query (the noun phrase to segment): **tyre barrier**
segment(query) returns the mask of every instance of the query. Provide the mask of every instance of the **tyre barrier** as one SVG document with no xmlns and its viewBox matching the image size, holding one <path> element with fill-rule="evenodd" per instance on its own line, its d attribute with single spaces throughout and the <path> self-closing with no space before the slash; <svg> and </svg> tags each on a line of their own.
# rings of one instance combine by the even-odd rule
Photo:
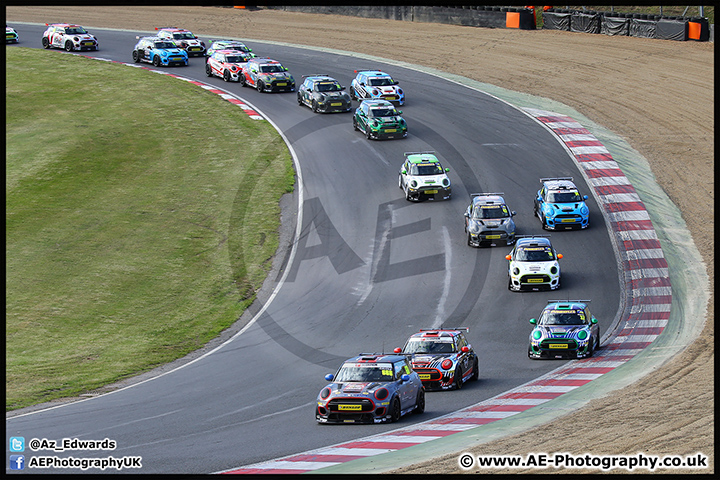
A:
<svg viewBox="0 0 720 480">
<path fill-rule="evenodd" d="M 572 11 L 557 9 L 551 9 L 543 12 L 543 29 L 550 29 L 577 32 L 639 37 L 681 41 L 691 40 L 698 41 L 710 41 L 710 28 L 707 17 L 680 17 L 643 14 L 625 14 L 612 12 Z"/>
</svg>

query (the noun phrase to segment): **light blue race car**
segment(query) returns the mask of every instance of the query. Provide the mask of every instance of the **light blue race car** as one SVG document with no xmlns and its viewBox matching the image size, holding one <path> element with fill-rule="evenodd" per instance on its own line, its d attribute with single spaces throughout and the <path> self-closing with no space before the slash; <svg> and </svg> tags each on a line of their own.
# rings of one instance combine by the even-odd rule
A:
<svg viewBox="0 0 720 480">
<path fill-rule="evenodd" d="M 589 225 L 589 210 L 584 201 L 588 199 L 587 195 L 581 196 L 571 177 L 558 177 L 554 178 L 540 178 L 542 188 L 537 192 L 534 202 L 534 215 L 539 218 L 544 229 L 552 230 L 567 229 L 586 229 Z"/>
<path fill-rule="evenodd" d="M 588 306 L 589 300 L 550 300 L 538 319 L 532 318 L 529 322 L 534 326 L 529 338 L 528 357 L 532 359 L 549 358 L 580 358 L 591 357 L 600 346 L 600 333 L 597 319 L 590 312 Z"/>
<path fill-rule="evenodd" d="M 411 412 L 423 414 L 425 407 L 425 391 L 418 374 L 414 372 L 407 356 L 394 354 L 363 353 L 344 362 L 335 375 L 329 374 L 324 378 L 332 382 L 321 390 L 317 398 L 315 413 L 317 422 L 322 424 L 335 423 L 389 423 L 397 421 L 404 415 Z"/>
</svg>

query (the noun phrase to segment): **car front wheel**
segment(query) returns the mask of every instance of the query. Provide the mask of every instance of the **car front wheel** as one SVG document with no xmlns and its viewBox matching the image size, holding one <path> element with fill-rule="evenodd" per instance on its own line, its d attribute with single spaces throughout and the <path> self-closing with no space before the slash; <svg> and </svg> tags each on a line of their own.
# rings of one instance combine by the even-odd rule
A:
<svg viewBox="0 0 720 480">
<path fill-rule="evenodd" d="M 153 60 L 153 65 L 157 67 L 161 66 L 160 65 L 160 60 L 159 56 L 156 55 Z"/>
<path fill-rule="evenodd" d="M 206 68 L 205 70 L 206 76 L 211 77 L 212 77 L 212 70 L 210 66 L 211 65 L 206 64 Z"/>
<path fill-rule="evenodd" d="M 139 63 L 140 61 L 140 55 L 138 51 L 136 49 L 134 52 L 133 50 L 132 56 L 134 63 Z"/>
<path fill-rule="evenodd" d="M 42 44 L 43 48 L 47 49 L 51 47 L 50 46 L 48 39 L 45 37 L 43 37 L 42 40 Z"/>
<path fill-rule="evenodd" d="M 72 52 L 74 48 L 73 49 L 73 44 L 71 41 L 67 41 L 65 44 L 65 50 L 69 52 Z"/>
<path fill-rule="evenodd" d="M 264 90 L 263 83 L 261 81 L 257 81 L 256 86 L 258 92 L 262 93 Z"/>
<path fill-rule="evenodd" d="M 228 70 L 225 70 L 223 74 L 223 79 L 225 82 L 229 82 L 231 78 L 230 73 Z"/>
</svg>

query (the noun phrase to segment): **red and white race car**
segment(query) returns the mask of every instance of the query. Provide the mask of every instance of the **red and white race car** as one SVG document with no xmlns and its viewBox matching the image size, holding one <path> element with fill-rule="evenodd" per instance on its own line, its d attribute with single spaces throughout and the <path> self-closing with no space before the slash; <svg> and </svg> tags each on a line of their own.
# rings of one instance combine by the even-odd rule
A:
<svg viewBox="0 0 720 480">
<path fill-rule="evenodd" d="M 42 44 L 43 48 L 62 48 L 69 52 L 77 50 L 98 50 L 99 45 L 96 37 L 85 30 L 82 26 L 78 25 L 62 23 L 56 24 L 46 24 L 47 28 L 42 36 Z"/>
<path fill-rule="evenodd" d="M 191 32 L 182 28 L 170 27 L 156 27 L 158 37 L 172 41 L 180 48 L 185 50 L 189 56 L 205 56 L 206 52 L 206 47 L 204 42 L 198 39 L 198 37 Z"/>
<path fill-rule="evenodd" d="M 227 82 L 232 81 L 239 82 L 242 71 L 247 62 L 252 58 L 250 54 L 239 50 L 234 50 L 224 49 L 222 50 L 217 50 L 207 58 L 206 65 L 206 75 L 209 77 L 216 76 L 222 78 Z"/>
</svg>

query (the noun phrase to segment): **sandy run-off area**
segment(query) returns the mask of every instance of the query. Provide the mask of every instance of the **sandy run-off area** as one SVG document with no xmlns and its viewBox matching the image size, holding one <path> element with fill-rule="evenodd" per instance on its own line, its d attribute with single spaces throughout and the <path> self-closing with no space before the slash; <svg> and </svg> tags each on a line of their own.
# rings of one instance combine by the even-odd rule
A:
<svg viewBox="0 0 720 480">
<path fill-rule="evenodd" d="M 709 457 L 709 468 L 700 470 L 655 470 L 664 473 L 714 473 L 714 43 L 649 39 L 542 30 L 492 29 L 289 12 L 268 9 L 252 10 L 212 7 L 125 7 L 6 6 L 7 21 L 46 23 L 71 22 L 87 26 L 151 31 L 160 24 L 181 26 L 202 37 L 215 36 L 276 41 L 356 52 L 427 66 L 512 90 L 549 98 L 571 107 L 621 137 L 646 158 L 659 185 L 680 210 L 708 272 L 710 297 L 706 325 L 699 338 L 681 353 L 635 383 L 589 403 L 578 412 L 529 431 L 466 449 L 474 455 L 526 455 L 532 452 L 567 452 L 578 455 L 691 455 L 701 452 Z M 459 453 L 420 463 L 394 473 L 478 473 L 459 469 Z M 554 469 L 484 469 L 479 473 L 553 473 Z M 563 469 L 561 473 L 589 473 L 593 470 Z M 627 473 L 621 469 L 611 473 Z"/>
</svg>

